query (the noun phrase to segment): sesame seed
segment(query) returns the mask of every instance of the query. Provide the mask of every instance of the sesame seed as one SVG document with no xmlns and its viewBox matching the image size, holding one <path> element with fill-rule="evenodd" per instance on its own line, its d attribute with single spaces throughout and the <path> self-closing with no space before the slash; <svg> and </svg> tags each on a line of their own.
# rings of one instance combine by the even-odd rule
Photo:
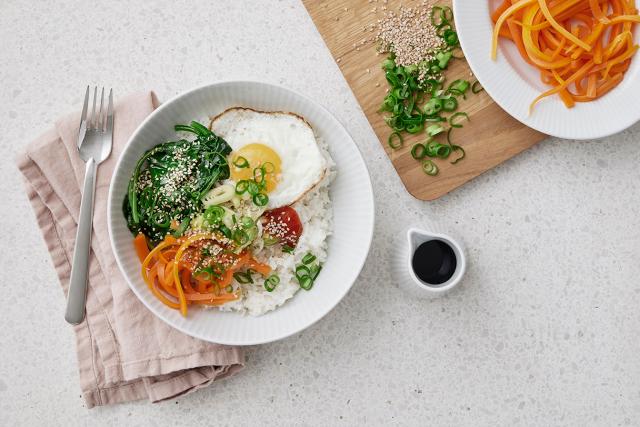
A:
<svg viewBox="0 0 640 427">
<path fill-rule="evenodd" d="M 431 7 L 414 8 L 401 6 L 397 13 L 390 11 L 379 21 L 377 39 L 380 43 L 383 51 L 393 52 L 395 56 L 396 65 L 406 66 L 416 64 L 433 59 L 432 53 L 443 46 L 443 40 L 436 34 L 436 29 L 431 22 L 430 13 Z"/>
</svg>

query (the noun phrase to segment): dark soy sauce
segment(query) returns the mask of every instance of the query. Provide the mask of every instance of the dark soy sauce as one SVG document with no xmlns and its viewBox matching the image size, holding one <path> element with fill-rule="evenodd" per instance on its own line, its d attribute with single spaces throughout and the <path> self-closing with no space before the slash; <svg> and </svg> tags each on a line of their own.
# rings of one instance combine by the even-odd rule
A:
<svg viewBox="0 0 640 427">
<path fill-rule="evenodd" d="M 457 261 L 454 251 L 447 243 L 439 240 L 430 240 L 419 245 L 413 254 L 412 265 L 413 270 L 419 279 L 428 284 L 437 285 L 444 283 L 452 277 L 456 269 Z"/>
</svg>

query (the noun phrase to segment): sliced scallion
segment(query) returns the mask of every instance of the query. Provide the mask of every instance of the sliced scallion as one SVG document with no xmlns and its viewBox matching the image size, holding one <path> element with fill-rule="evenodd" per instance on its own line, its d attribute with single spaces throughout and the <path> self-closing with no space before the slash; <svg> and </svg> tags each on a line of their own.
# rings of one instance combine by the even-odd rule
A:
<svg viewBox="0 0 640 427">
<path fill-rule="evenodd" d="M 233 164 L 236 167 L 240 169 L 249 167 L 249 163 L 247 159 L 246 158 L 242 156 L 239 156 L 234 159 Z"/>
<path fill-rule="evenodd" d="M 437 174 L 439 170 L 436 164 L 432 161 L 428 159 L 423 161 L 422 168 L 425 174 L 432 176 L 438 175 Z"/>
<path fill-rule="evenodd" d="M 389 135 L 388 140 L 388 144 L 391 148 L 395 150 L 401 148 L 403 144 L 403 139 L 401 135 L 397 132 L 394 132 Z"/>
</svg>

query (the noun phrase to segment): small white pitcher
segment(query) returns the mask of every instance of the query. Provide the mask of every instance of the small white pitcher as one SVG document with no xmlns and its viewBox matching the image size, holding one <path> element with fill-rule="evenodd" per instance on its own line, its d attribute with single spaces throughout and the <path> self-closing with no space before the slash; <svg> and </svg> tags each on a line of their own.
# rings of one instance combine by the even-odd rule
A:
<svg viewBox="0 0 640 427">
<path fill-rule="evenodd" d="M 420 298 L 432 298 L 443 294 L 450 290 L 459 284 L 466 270 L 466 256 L 463 247 L 460 243 L 449 236 L 442 234 L 431 233 L 417 228 L 409 228 L 404 238 L 400 240 L 393 262 L 393 274 L 398 281 L 401 288 Z M 449 245 L 454 252 L 456 259 L 456 268 L 452 276 L 446 282 L 437 285 L 426 283 L 416 276 L 413 270 L 412 263 L 412 258 L 418 246 L 427 241 L 439 240 Z"/>
</svg>

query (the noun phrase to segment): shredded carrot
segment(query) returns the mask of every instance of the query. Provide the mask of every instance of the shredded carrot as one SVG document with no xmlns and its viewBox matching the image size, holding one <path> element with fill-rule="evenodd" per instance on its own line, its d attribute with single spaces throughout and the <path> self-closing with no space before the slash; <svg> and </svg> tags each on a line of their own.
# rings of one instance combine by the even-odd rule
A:
<svg viewBox="0 0 640 427">
<path fill-rule="evenodd" d="M 180 310 L 183 315 L 187 316 L 187 307 L 191 304 L 218 306 L 239 298 L 239 294 L 233 290 L 229 291 L 227 287 L 232 283 L 234 272 L 244 267 L 251 268 L 265 275 L 271 271 L 269 265 L 258 263 L 247 250 L 233 257 L 231 265 L 222 273 L 221 277 L 205 277 L 192 271 L 190 266 L 183 260 L 183 256 L 188 248 L 200 240 L 215 240 L 216 236 L 212 234 L 198 234 L 185 238 L 178 239 L 168 236 L 149 252 L 144 235 L 138 235 L 134 240 L 134 245 L 141 260 L 141 269 L 142 277 L 152 293 L 164 304 L 173 309 Z M 143 243 L 146 250 L 146 256 L 142 249 Z"/>
<path fill-rule="evenodd" d="M 134 238 L 133 244 L 134 242 L 134 247 L 137 255 L 142 263 L 149 254 L 149 250 L 146 237 L 144 234 L 140 233 Z"/>
<path fill-rule="evenodd" d="M 634 0 L 504 0 L 490 16 L 494 24 L 491 51 L 492 60 L 497 58 L 498 42 L 500 38 L 512 41 L 525 61 L 539 70 L 541 81 L 552 87 L 538 96 L 530 105 L 530 113 L 539 100 L 552 95 L 558 95 L 567 108 L 572 108 L 576 102 L 587 102 L 600 98 L 620 84 L 639 46 L 633 42 L 633 32 L 640 19 Z"/>
</svg>

